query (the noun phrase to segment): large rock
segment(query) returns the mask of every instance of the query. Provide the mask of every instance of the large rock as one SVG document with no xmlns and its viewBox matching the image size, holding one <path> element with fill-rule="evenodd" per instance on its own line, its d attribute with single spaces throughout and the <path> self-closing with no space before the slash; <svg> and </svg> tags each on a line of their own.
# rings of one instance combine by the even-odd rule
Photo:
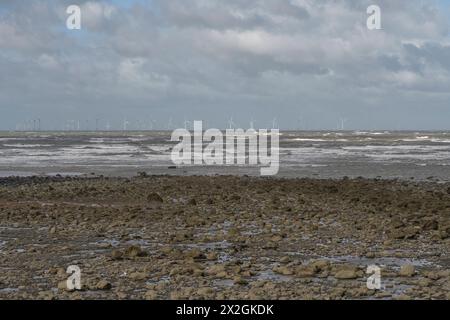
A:
<svg viewBox="0 0 450 320">
<path fill-rule="evenodd" d="M 147 252 L 143 250 L 138 246 L 136 245 L 134 245 L 129 247 L 125 250 L 124 255 L 128 257 L 129 258 L 142 257 L 147 255 Z"/>
<path fill-rule="evenodd" d="M 400 270 L 399 272 L 399 276 L 404 277 L 410 277 L 414 276 L 416 271 L 415 272 L 415 267 L 412 265 L 403 265 Z"/>
<path fill-rule="evenodd" d="M 278 273 L 276 274 L 287 275 L 293 275 L 294 273 L 294 271 L 290 268 L 286 266 L 281 266 L 273 268 L 273 272 Z"/>
<path fill-rule="evenodd" d="M 344 280 L 349 279 L 354 279 L 358 278 L 359 274 L 358 273 L 359 269 L 355 266 L 349 265 L 345 265 L 337 268 L 337 270 L 334 276 L 336 279 L 340 279 Z"/>
<path fill-rule="evenodd" d="M 303 266 L 298 266 L 296 269 L 296 275 L 299 277 L 305 278 L 310 277 L 314 277 L 316 274 L 317 270 L 314 266 L 308 265 L 301 265 Z"/>
</svg>

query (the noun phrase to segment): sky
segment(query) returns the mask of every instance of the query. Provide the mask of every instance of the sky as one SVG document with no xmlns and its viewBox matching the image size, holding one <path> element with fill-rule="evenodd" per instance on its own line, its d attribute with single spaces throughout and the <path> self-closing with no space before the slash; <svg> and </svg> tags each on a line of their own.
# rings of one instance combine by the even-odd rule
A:
<svg viewBox="0 0 450 320">
<path fill-rule="evenodd" d="M 440 0 L 169 0 L 98 1 L 66 0 L 0 0 L 0 130 L 30 129 L 32 121 L 40 120 L 42 129 L 58 130 L 80 125 L 80 129 L 121 129 L 125 120 L 129 129 L 182 127 L 186 121 L 205 120 L 208 127 L 226 128 L 231 118 L 235 126 L 247 128 L 251 120 L 256 128 L 271 128 L 274 122 L 282 129 L 340 129 L 343 118 L 346 130 L 450 130 L 450 0 Z M 74 4 L 81 7 L 81 30 L 67 30 L 66 25 L 66 7 Z M 373 4 L 380 6 L 382 30 L 368 30 L 366 8 Z"/>
</svg>

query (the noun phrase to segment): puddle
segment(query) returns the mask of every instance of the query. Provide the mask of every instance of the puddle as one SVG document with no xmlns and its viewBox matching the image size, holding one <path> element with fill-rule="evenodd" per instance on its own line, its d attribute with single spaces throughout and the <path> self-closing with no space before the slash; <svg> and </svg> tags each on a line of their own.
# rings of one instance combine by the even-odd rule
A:
<svg viewBox="0 0 450 320">
<path fill-rule="evenodd" d="M 234 281 L 230 279 L 218 279 L 213 281 L 213 286 L 216 287 L 232 287 L 234 285 Z"/>
<path fill-rule="evenodd" d="M 230 247 L 232 245 L 226 240 L 222 240 L 224 241 L 214 242 L 200 243 L 186 244 L 182 244 L 178 246 L 184 246 L 190 248 L 195 248 L 203 250 L 210 249 L 210 250 L 219 249 L 226 249 Z"/>
<path fill-rule="evenodd" d="M 157 279 L 151 279 L 146 282 L 147 285 L 153 285 L 161 283 L 166 283 L 170 282 L 170 277 L 169 275 L 165 275 Z"/>
<path fill-rule="evenodd" d="M 1 290 L 0 288 L 0 293 L 12 293 L 17 292 L 20 290 L 17 288 L 2 288 Z"/>
<path fill-rule="evenodd" d="M 412 259 L 406 258 L 386 257 L 368 258 L 348 255 L 348 256 L 325 257 L 323 256 L 319 257 L 319 259 L 327 260 L 333 262 L 339 262 L 352 264 L 357 265 L 376 265 L 389 266 L 395 268 L 393 269 L 399 268 L 404 265 L 412 265 L 416 267 L 421 267 L 433 265 L 435 266 L 437 265 L 424 259 Z"/>
<path fill-rule="evenodd" d="M 257 281 L 258 280 L 263 280 L 267 281 L 267 280 L 275 282 L 283 282 L 292 281 L 294 277 L 290 276 L 282 275 L 276 273 L 269 269 L 267 270 L 262 271 L 255 277 Z"/>
</svg>

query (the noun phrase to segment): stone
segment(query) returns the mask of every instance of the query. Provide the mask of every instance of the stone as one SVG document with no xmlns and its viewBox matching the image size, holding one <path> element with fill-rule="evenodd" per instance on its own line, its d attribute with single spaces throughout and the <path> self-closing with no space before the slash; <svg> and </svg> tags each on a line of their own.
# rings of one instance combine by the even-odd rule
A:
<svg viewBox="0 0 450 320">
<path fill-rule="evenodd" d="M 233 280 L 234 284 L 239 285 L 246 285 L 248 282 L 240 276 L 237 276 L 233 278 Z"/>
<path fill-rule="evenodd" d="M 134 245 L 127 248 L 124 253 L 127 257 L 131 258 L 138 257 L 142 257 L 147 255 L 147 253 L 138 246 L 136 245 Z"/>
<path fill-rule="evenodd" d="M 404 277 L 410 277 L 414 276 L 415 272 L 415 267 L 412 265 L 402 265 L 399 272 L 399 276 Z"/>
<path fill-rule="evenodd" d="M 316 272 L 324 271 L 329 269 L 330 265 L 330 262 L 326 260 L 316 260 L 309 263 L 310 268 L 311 267 L 314 268 Z"/>
<path fill-rule="evenodd" d="M 395 229 L 391 230 L 390 236 L 394 239 L 414 239 L 418 234 L 420 230 L 420 227 L 405 227 L 403 228 Z"/>
<path fill-rule="evenodd" d="M 217 253 L 213 252 L 208 252 L 206 255 L 206 259 L 210 261 L 212 261 L 217 260 L 218 256 Z"/>
<path fill-rule="evenodd" d="M 428 220 L 423 223 L 422 228 L 422 229 L 426 231 L 429 230 L 438 230 L 439 226 L 438 221 L 437 221 L 433 219 L 432 220 Z"/>
<path fill-rule="evenodd" d="M 55 296 L 53 292 L 49 290 L 50 291 L 40 291 L 38 294 L 39 298 L 43 300 L 54 300 L 55 298 Z"/>
<path fill-rule="evenodd" d="M 312 266 L 308 265 L 301 265 L 303 266 L 298 266 L 296 269 L 296 275 L 303 278 L 312 277 L 314 277 L 316 273 L 316 268 Z"/>
<path fill-rule="evenodd" d="M 358 268 L 354 266 L 348 265 L 344 265 L 346 266 L 339 266 L 334 276 L 337 279 L 345 280 L 350 279 L 354 279 L 358 278 Z"/>
<path fill-rule="evenodd" d="M 116 249 L 111 252 L 111 258 L 114 260 L 121 260 L 123 257 L 123 252 L 119 250 Z"/>
<path fill-rule="evenodd" d="M 273 272 L 283 275 L 293 275 L 294 273 L 294 271 L 292 269 L 285 266 L 279 266 L 281 267 L 277 267 L 273 268 Z"/>
<path fill-rule="evenodd" d="M 58 287 L 59 290 L 67 291 L 71 291 L 67 288 L 67 280 L 64 280 L 59 282 L 57 287 Z"/>
<path fill-rule="evenodd" d="M 420 287 L 428 287 L 430 286 L 432 282 L 431 280 L 426 278 L 424 278 L 420 279 L 417 283 Z"/>
<path fill-rule="evenodd" d="M 157 193 L 152 193 L 147 196 L 147 200 L 150 202 L 161 203 L 163 203 L 163 198 Z"/>
<path fill-rule="evenodd" d="M 96 285 L 96 289 L 99 290 L 110 290 L 112 287 L 111 283 L 107 282 L 109 281 L 104 280 L 100 280 Z"/>
<path fill-rule="evenodd" d="M 210 296 L 213 292 L 214 294 L 214 290 L 212 288 L 208 287 L 202 287 L 197 290 L 197 295 L 204 297 L 205 296 Z"/>
<path fill-rule="evenodd" d="M 407 295 L 403 294 L 393 297 L 397 300 L 411 300 L 411 297 Z"/>
<path fill-rule="evenodd" d="M 207 274 L 212 275 L 216 275 L 220 273 L 225 272 L 225 266 L 220 264 L 216 264 L 218 265 L 213 265 L 209 267 L 206 271 Z"/>
<path fill-rule="evenodd" d="M 142 272 L 134 272 L 129 275 L 129 277 L 130 279 L 138 281 L 144 280 L 149 276 L 146 273 Z"/>
<path fill-rule="evenodd" d="M 144 295 L 144 299 L 149 300 L 153 300 L 157 299 L 158 295 L 156 291 L 154 290 L 148 290 Z"/>
</svg>

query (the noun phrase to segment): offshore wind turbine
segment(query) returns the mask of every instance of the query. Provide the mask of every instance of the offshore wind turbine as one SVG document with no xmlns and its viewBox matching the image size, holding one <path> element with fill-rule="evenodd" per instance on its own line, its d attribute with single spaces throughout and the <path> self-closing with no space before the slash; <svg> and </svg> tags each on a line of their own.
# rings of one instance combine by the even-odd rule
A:
<svg viewBox="0 0 450 320">
<path fill-rule="evenodd" d="M 347 119 L 341 117 L 340 120 L 340 128 L 341 130 L 345 130 L 345 124 L 347 121 Z"/>
<path fill-rule="evenodd" d="M 250 123 L 250 129 L 254 130 L 254 122 L 253 118 L 251 118 Z"/>
<path fill-rule="evenodd" d="M 235 124 L 232 117 L 231 116 L 229 122 L 228 120 L 229 128 L 229 129 L 233 129 L 235 128 Z"/>
<path fill-rule="evenodd" d="M 128 127 L 129 122 L 126 117 L 125 117 L 123 121 L 123 131 L 127 131 L 127 125 Z"/>
<path fill-rule="evenodd" d="M 272 123 L 272 129 L 279 129 L 278 126 L 277 118 L 273 118 Z"/>
</svg>

